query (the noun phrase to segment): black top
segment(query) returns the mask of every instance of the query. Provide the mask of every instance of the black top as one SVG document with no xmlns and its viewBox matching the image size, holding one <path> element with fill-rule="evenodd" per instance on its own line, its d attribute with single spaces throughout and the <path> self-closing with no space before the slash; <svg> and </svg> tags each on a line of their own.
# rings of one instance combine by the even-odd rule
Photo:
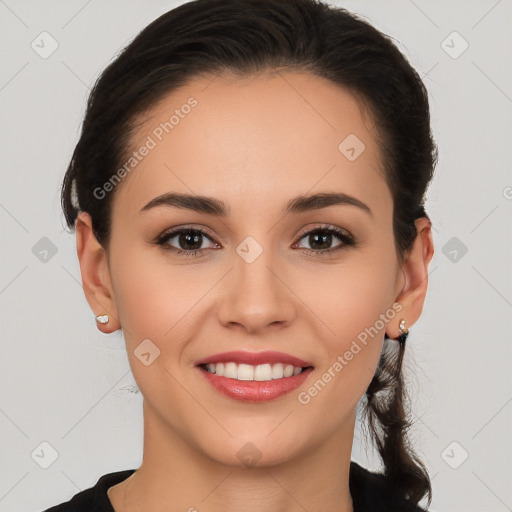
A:
<svg viewBox="0 0 512 512">
<path fill-rule="evenodd" d="M 349 476 L 349 486 L 353 502 L 354 512 L 426 512 L 419 507 L 409 509 L 402 499 L 386 484 L 386 480 L 382 474 L 370 472 L 355 462 L 351 460 Z M 95 485 L 74 495 L 70 500 L 45 510 L 44 512 L 115 512 L 107 494 L 108 489 L 124 480 L 134 473 L 135 469 L 109 473 L 101 476 Z"/>
</svg>

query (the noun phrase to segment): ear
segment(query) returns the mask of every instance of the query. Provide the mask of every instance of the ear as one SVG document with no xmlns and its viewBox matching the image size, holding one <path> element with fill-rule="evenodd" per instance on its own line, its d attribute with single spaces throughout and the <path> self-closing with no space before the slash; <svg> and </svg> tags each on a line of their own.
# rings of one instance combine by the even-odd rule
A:
<svg viewBox="0 0 512 512">
<path fill-rule="evenodd" d="M 106 324 L 97 323 L 98 329 L 106 334 L 117 330 L 121 327 L 118 317 L 108 263 L 107 253 L 97 240 L 92 229 L 92 221 L 90 215 L 85 212 L 80 212 L 75 222 L 77 253 L 80 265 L 83 287 L 88 302 L 95 316 L 108 314 L 109 320 Z"/>
<path fill-rule="evenodd" d="M 407 330 L 418 320 L 422 312 L 428 285 L 428 266 L 432 258 L 434 252 L 434 248 L 431 230 L 431 221 L 426 217 L 421 217 L 415 221 L 417 233 L 416 238 L 412 247 L 408 252 L 402 267 L 405 280 L 405 285 L 396 300 L 404 307 L 397 316 L 398 320 L 391 325 L 387 323 L 386 333 L 391 339 L 395 339 L 400 335 L 399 323 L 402 318 L 405 319 L 405 326 Z"/>
</svg>

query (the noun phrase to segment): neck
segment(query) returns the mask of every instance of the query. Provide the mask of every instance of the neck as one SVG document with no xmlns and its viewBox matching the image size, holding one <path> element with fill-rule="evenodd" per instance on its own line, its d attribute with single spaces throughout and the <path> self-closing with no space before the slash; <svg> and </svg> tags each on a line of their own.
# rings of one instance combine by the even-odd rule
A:
<svg viewBox="0 0 512 512">
<path fill-rule="evenodd" d="M 195 512 L 206 509 L 210 512 L 252 512 L 270 510 L 277 512 L 319 511 L 354 512 L 349 487 L 349 474 L 355 419 L 355 414 L 351 415 L 343 425 L 343 430 L 335 432 L 321 445 L 311 447 L 309 451 L 298 456 L 270 466 L 238 467 L 220 463 L 185 441 L 186 433 L 179 435 L 162 422 L 161 418 L 144 402 L 144 455 L 142 464 L 132 476 L 109 490 L 109 495 L 116 512 L 169 511 L 169 503 L 173 510 Z"/>
</svg>

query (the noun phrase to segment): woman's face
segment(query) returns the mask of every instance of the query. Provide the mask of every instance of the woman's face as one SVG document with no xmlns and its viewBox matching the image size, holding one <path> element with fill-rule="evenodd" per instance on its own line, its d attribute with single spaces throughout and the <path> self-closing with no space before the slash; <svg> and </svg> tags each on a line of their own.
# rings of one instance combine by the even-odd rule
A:
<svg viewBox="0 0 512 512">
<path fill-rule="evenodd" d="M 220 77 L 197 79 L 169 95 L 144 116 L 132 141 L 135 155 L 116 190 L 112 207 L 112 231 L 108 257 L 115 312 L 124 330 L 131 370 L 144 398 L 145 422 L 152 424 L 153 436 L 180 438 L 190 447 L 218 462 L 239 466 L 248 460 L 263 465 L 274 465 L 305 453 L 334 435 L 341 439 L 351 435 L 356 406 L 374 375 L 388 322 L 397 324 L 400 317 L 392 307 L 405 282 L 395 252 L 392 227 L 393 199 L 383 176 L 381 156 L 374 131 L 353 95 L 323 79 L 304 73 L 289 73 L 254 77 L 244 81 Z M 212 385 L 196 362 L 227 351 L 278 351 L 301 359 L 312 367 L 297 388 L 274 398 L 255 402 L 242 381 L 228 389 L 247 400 L 227 395 Z M 163 201 L 151 202 L 169 193 L 206 197 L 223 205 L 225 213 L 201 211 Z M 286 211 L 293 200 L 318 194 L 346 194 L 357 204 L 302 200 Z M 354 240 L 354 246 L 328 231 L 308 234 L 318 228 L 337 228 Z M 204 231 L 187 235 L 161 236 L 178 227 Z M 275 379 L 260 386 L 276 390 Z"/>
</svg>

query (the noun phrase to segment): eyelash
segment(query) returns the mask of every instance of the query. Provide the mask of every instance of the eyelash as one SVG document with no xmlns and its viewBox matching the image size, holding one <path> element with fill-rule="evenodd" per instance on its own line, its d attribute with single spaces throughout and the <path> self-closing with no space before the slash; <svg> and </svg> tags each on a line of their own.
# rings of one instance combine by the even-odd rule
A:
<svg viewBox="0 0 512 512">
<path fill-rule="evenodd" d="M 307 236 L 323 233 L 333 234 L 343 243 L 332 249 L 320 250 L 305 249 L 306 254 L 314 256 L 322 256 L 342 250 L 346 246 L 357 247 L 356 240 L 350 235 L 343 230 L 335 226 L 326 225 L 324 226 L 317 226 L 310 230 L 303 233 L 299 236 L 298 243 Z M 180 228 L 163 233 L 156 239 L 155 243 L 163 248 L 164 250 L 169 251 L 181 256 L 188 257 L 192 257 L 206 250 L 204 249 L 199 249 L 191 251 L 173 248 L 167 244 L 169 240 L 177 235 L 184 234 L 200 234 L 204 236 L 214 243 L 213 236 L 205 230 L 197 228 L 185 227 L 187 228 Z"/>
</svg>

